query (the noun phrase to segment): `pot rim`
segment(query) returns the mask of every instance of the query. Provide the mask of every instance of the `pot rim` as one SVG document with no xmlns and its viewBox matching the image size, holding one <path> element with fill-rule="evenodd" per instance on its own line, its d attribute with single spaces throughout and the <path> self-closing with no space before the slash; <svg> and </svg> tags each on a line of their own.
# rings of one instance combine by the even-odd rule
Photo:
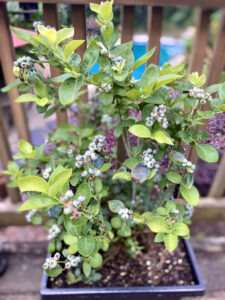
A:
<svg viewBox="0 0 225 300">
<path fill-rule="evenodd" d="M 134 294 L 158 294 L 156 293 L 165 294 L 178 294 L 190 296 L 199 296 L 204 294 L 205 290 L 205 285 L 204 285 L 193 249 L 189 240 L 183 240 L 189 258 L 194 279 L 196 283 L 195 285 L 175 286 L 143 286 L 121 287 L 115 287 L 81 288 L 47 288 L 48 280 L 48 275 L 44 272 L 43 274 L 40 293 L 42 296 L 59 294 L 62 295 L 115 295 L 121 294 L 125 295 Z"/>
</svg>

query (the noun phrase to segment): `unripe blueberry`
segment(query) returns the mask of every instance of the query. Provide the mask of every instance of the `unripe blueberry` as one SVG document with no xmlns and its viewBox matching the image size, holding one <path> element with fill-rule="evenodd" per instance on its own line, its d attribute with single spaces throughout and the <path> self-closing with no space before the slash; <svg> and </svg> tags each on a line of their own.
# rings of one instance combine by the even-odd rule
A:
<svg viewBox="0 0 225 300">
<path fill-rule="evenodd" d="M 43 269 L 46 270 L 49 268 L 49 264 L 45 262 L 43 265 Z"/>
<path fill-rule="evenodd" d="M 88 173 L 85 169 L 81 174 L 82 177 L 86 177 L 88 174 Z"/>
<path fill-rule="evenodd" d="M 58 251 L 56 254 L 55 252 L 54 258 L 55 260 L 59 260 L 60 258 L 60 253 Z"/>
<path fill-rule="evenodd" d="M 70 254 L 67 256 L 67 258 L 70 262 L 72 259 L 74 259 L 74 256 Z"/>
<path fill-rule="evenodd" d="M 76 267 L 77 265 L 76 259 L 72 259 L 74 260 L 71 260 L 71 265 L 72 267 Z"/>
<path fill-rule="evenodd" d="M 187 164 L 188 167 L 191 167 L 192 165 L 192 163 L 188 161 Z"/>
<path fill-rule="evenodd" d="M 64 214 L 67 215 L 71 214 L 73 210 L 74 209 L 70 206 L 66 206 L 68 207 L 64 207 Z"/>
<path fill-rule="evenodd" d="M 52 269 L 56 268 L 57 264 L 57 261 L 54 259 L 52 259 L 49 264 L 50 268 Z"/>
<path fill-rule="evenodd" d="M 71 265 L 71 262 L 66 262 L 65 264 L 65 268 L 68 269 L 70 269 Z"/>
<path fill-rule="evenodd" d="M 86 196 L 84 195 L 80 195 L 77 200 L 80 202 L 84 202 L 86 200 Z"/>
<path fill-rule="evenodd" d="M 73 194 L 72 190 L 68 190 L 65 195 L 66 197 L 71 198 L 74 196 L 74 192 Z"/>
<path fill-rule="evenodd" d="M 49 173 L 52 172 L 52 168 L 50 167 L 49 167 L 45 169 L 45 172 Z"/>
<path fill-rule="evenodd" d="M 43 171 L 43 178 L 47 180 L 49 177 L 49 173 L 45 171 L 44 173 Z"/>
<path fill-rule="evenodd" d="M 77 161 L 75 164 L 75 166 L 78 168 L 82 168 L 80 167 L 84 164 L 80 161 Z"/>
<path fill-rule="evenodd" d="M 91 159 L 93 160 L 97 160 L 98 158 L 98 154 L 94 152 L 94 153 L 91 154 Z"/>
<path fill-rule="evenodd" d="M 97 168 L 94 172 L 94 174 L 97 178 L 98 177 L 101 175 L 101 171 L 98 169 Z"/>
<path fill-rule="evenodd" d="M 76 160 L 78 161 L 82 160 L 83 156 L 82 158 L 82 154 L 81 156 L 80 154 L 76 156 Z"/>
</svg>

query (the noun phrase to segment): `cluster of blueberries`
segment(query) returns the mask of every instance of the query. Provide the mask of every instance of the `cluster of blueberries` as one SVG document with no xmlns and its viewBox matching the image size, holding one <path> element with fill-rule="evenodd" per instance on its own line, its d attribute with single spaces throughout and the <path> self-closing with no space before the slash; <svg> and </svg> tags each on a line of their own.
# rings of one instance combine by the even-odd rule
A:
<svg viewBox="0 0 225 300">
<path fill-rule="evenodd" d="M 77 210 L 82 207 L 86 198 L 84 195 L 80 195 L 78 198 L 73 201 L 71 200 L 67 201 L 64 207 L 64 214 L 68 215 L 71 214 L 72 214 L 71 219 L 77 219 L 81 217 L 81 213 Z"/>
<path fill-rule="evenodd" d="M 157 151 L 155 150 L 151 150 L 153 149 L 149 148 L 143 152 L 141 156 L 143 160 L 142 163 L 145 166 L 150 169 L 158 169 L 160 165 L 158 164 L 153 155 L 157 153 Z"/>
<path fill-rule="evenodd" d="M 34 62 L 31 57 L 27 56 L 22 56 L 24 57 L 19 58 L 14 62 L 14 66 L 15 68 L 19 68 L 18 72 L 27 75 L 25 76 L 31 77 L 37 74 L 36 68 L 35 67 Z"/>
<path fill-rule="evenodd" d="M 187 171 L 192 174 L 193 174 L 196 168 L 196 167 L 192 162 L 187 160 L 188 159 L 183 159 L 182 164 L 183 167 L 186 167 Z"/>
<path fill-rule="evenodd" d="M 43 173 L 43 178 L 47 180 L 49 178 L 51 171 L 52 173 L 52 169 L 53 168 L 49 167 L 48 168 L 47 167 Z"/>
<path fill-rule="evenodd" d="M 68 269 L 72 267 L 77 267 L 81 260 L 81 258 L 79 256 L 75 257 L 75 256 L 70 254 L 70 255 L 67 256 L 67 261 L 65 263 L 65 268 Z"/>
<path fill-rule="evenodd" d="M 193 89 L 190 89 L 189 92 L 189 96 L 194 97 L 196 99 L 200 100 L 201 105 L 202 104 L 204 104 L 208 101 L 211 101 L 212 99 L 212 97 L 210 93 L 208 92 L 204 92 L 204 89 L 196 87 L 193 87 Z"/>
<path fill-rule="evenodd" d="M 100 54 L 106 56 L 109 61 L 110 59 L 110 61 L 112 65 L 112 69 L 116 71 L 120 70 L 120 68 L 122 68 L 125 62 L 124 58 L 121 56 L 117 56 L 114 54 L 109 52 L 109 51 L 105 49 L 101 49 Z"/>
<path fill-rule="evenodd" d="M 59 262 L 60 257 L 60 253 L 58 252 L 56 252 L 54 256 L 55 257 L 48 257 L 43 265 L 43 269 L 46 270 L 51 270 L 56 268 L 59 267 L 58 260 Z"/>
<path fill-rule="evenodd" d="M 48 240 L 52 240 L 52 239 L 56 238 L 61 231 L 61 230 L 58 225 L 54 224 L 53 224 L 51 228 L 49 229 Z"/>
<path fill-rule="evenodd" d="M 75 166 L 78 168 L 82 168 L 80 167 L 85 166 L 89 163 L 93 163 L 91 164 L 95 167 L 94 168 L 90 167 L 88 170 L 84 170 L 81 174 L 82 177 L 86 177 L 88 176 L 91 178 L 99 177 L 101 175 L 101 171 L 98 169 L 102 167 L 102 166 L 104 162 L 104 158 L 101 154 L 102 151 L 105 146 L 105 139 L 106 138 L 101 135 L 97 135 L 94 139 L 89 145 L 88 150 L 83 154 L 85 155 L 80 155 L 80 154 L 76 156 L 76 161 Z"/>
<path fill-rule="evenodd" d="M 165 115 L 167 107 L 163 104 L 162 104 L 158 106 L 157 105 L 155 106 L 154 107 L 151 113 L 151 116 L 146 118 L 146 126 L 148 127 L 152 127 L 154 123 L 154 121 L 156 121 L 163 126 L 161 127 L 165 129 L 168 127 L 168 123 L 167 119 Z"/>
<path fill-rule="evenodd" d="M 128 209 L 129 208 L 120 208 L 122 209 L 118 209 L 117 212 L 123 220 L 133 219 L 133 211 Z"/>
</svg>

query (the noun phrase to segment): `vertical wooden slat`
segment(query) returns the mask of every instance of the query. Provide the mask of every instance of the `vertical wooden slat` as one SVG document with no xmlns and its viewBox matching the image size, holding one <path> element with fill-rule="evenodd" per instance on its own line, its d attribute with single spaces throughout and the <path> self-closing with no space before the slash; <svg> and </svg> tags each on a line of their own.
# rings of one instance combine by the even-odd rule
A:
<svg viewBox="0 0 225 300">
<path fill-rule="evenodd" d="M 86 37 L 86 12 L 85 5 L 75 5 L 75 4 L 71 6 L 72 8 L 72 23 L 74 27 L 75 31 L 75 33 L 74 38 L 78 40 L 85 40 L 85 44 L 84 42 L 76 51 L 76 53 L 80 55 L 81 57 L 82 58 L 87 46 Z M 85 103 L 88 101 L 88 93 L 84 93 L 80 98 L 81 101 Z M 80 115 L 80 121 L 82 121 L 83 116 Z"/>
<path fill-rule="evenodd" d="M 72 23 L 74 27 L 75 31 L 75 33 L 74 38 L 80 40 L 85 40 L 85 43 L 80 46 L 76 51 L 81 57 L 82 57 L 86 49 L 86 14 L 85 5 L 72 5 Z"/>
<path fill-rule="evenodd" d="M 219 166 L 208 194 L 208 197 L 213 197 L 218 198 L 222 197 L 225 191 L 225 153 L 224 153 L 219 163 Z"/>
<path fill-rule="evenodd" d="M 131 41 L 133 38 L 134 25 L 135 15 L 135 7 L 133 6 L 124 6 L 122 11 L 121 20 L 122 29 L 121 36 L 121 42 L 124 43 Z"/>
<path fill-rule="evenodd" d="M 11 160 L 12 160 L 11 153 L 7 138 L 6 129 L 4 125 L 4 117 L 1 106 L 0 107 L 0 158 L 2 165 L 3 169 L 7 169 L 8 161 Z M 17 188 L 7 188 L 9 195 L 13 203 L 21 201 L 21 199 L 19 191 Z M 7 178 L 7 182 L 9 182 L 9 178 Z"/>
<path fill-rule="evenodd" d="M 12 42 L 10 33 L 9 28 L 8 16 L 6 8 L 6 4 L 0 1 L 0 46 L 1 44 L 0 53 L 0 58 L 5 82 L 6 86 L 15 80 L 15 78 L 12 71 L 13 67 L 13 62 L 15 59 L 15 54 Z M 14 101 L 19 95 L 18 89 L 14 89 L 8 93 L 14 123 L 17 129 L 18 134 L 19 138 L 29 141 L 30 140 L 29 131 L 23 105 Z"/>
<path fill-rule="evenodd" d="M 131 41 L 133 38 L 134 25 L 135 13 L 135 7 L 133 6 L 124 6 L 122 10 L 121 19 L 121 25 L 122 29 L 121 38 L 121 43 L 125 43 Z M 126 156 L 126 151 L 122 137 L 123 136 L 120 136 L 117 142 L 117 167 L 120 167 L 122 162 L 125 160 Z M 124 131 L 124 136 L 126 133 L 124 129 Z"/>
<path fill-rule="evenodd" d="M 49 25 L 56 28 L 57 29 L 59 29 L 58 15 L 57 8 L 57 4 L 55 4 L 43 3 L 44 18 L 45 24 L 45 25 Z M 67 122 L 67 114 L 66 112 L 62 112 L 60 108 L 56 112 L 56 116 L 58 126 L 59 125 Z M 60 75 L 60 71 L 58 68 L 51 66 L 50 65 L 51 76 L 54 77 Z"/>
<path fill-rule="evenodd" d="M 213 54 L 212 58 L 207 77 L 207 85 L 212 85 L 210 84 L 218 83 L 221 77 L 221 74 L 224 68 L 225 58 L 225 10 L 223 10 L 219 28 L 217 34 L 213 50 Z"/>
<path fill-rule="evenodd" d="M 197 18 L 196 31 L 195 38 L 191 53 L 190 62 L 188 68 L 188 73 L 196 72 L 201 73 L 203 65 L 203 61 L 205 54 L 206 47 L 209 39 L 210 18 L 211 10 L 198 8 L 197 11 Z"/>
<path fill-rule="evenodd" d="M 149 50 L 156 46 L 156 49 L 154 54 L 151 58 L 149 62 L 149 63 L 153 63 L 158 65 L 159 61 L 160 47 L 160 41 L 162 29 L 163 12 L 163 8 L 161 7 L 148 7 L 148 21 L 147 19 L 148 25 L 148 34 L 149 38 L 148 45 L 148 50 Z"/>
</svg>

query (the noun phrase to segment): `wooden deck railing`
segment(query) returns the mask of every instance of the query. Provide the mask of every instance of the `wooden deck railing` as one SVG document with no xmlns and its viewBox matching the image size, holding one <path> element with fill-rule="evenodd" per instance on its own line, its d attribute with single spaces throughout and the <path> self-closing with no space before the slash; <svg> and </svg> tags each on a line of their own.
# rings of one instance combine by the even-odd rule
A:
<svg viewBox="0 0 225 300">
<path fill-rule="evenodd" d="M 115 0 L 115 4 L 121 6 L 122 11 L 121 15 L 122 35 L 121 42 L 126 42 L 132 40 L 134 27 L 135 11 L 135 5 L 143 5 L 148 7 L 148 13 L 147 18 L 149 42 L 148 43 L 148 50 L 156 45 L 157 49 L 151 60 L 152 63 L 158 63 L 159 59 L 161 32 L 162 34 L 163 7 L 168 6 L 187 6 L 195 7 L 198 13 L 195 36 L 188 67 L 188 73 L 196 71 L 201 72 L 206 54 L 205 50 L 209 40 L 210 32 L 210 16 L 214 8 L 218 8 L 222 10 L 222 16 L 214 45 L 212 58 L 210 64 L 207 76 L 207 84 L 218 83 L 225 65 L 225 0 L 125 0 Z M 72 10 L 72 23 L 75 28 L 75 39 L 86 39 L 86 6 L 91 2 L 98 3 L 102 1 L 76 0 L 43 0 L 44 20 L 46 24 L 59 28 L 57 8 L 57 3 L 64 3 L 71 4 Z M 4 76 L 5 84 L 11 83 L 14 79 L 12 71 L 13 62 L 15 57 L 10 34 L 9 33 L 9 25 L 5 0 L 0 0 L 0 58 Z M 29 141 L 30 138 L 28 125 L 23 105 L 14 101 L 20 93 L 15 89 L 9 93 L 10 105 L 14 123 L 17 130 L 18 137 Z M 223 195 L 225 188 L 225 153 L 222 158 L 216 175 L 209 192 L 210 197 L 215 197 L 219 198 Z M 0 114 L 0 158 L 5 169 L 8 159 L 11 159 L 11 153 L 2 119 L 4 115 Z M 57 123 L 62 124 L 67 120 L 67 116 L 65 112 L 57 111 Z M 9 192 L 13 202 L 20 201 L 19 191 Z M 84 53 L 87 44 L 83 44 L 78 50 L 80 55 Z M 56 68 L 50 68 L 55 77 L 59 72 Z M 41 2 L 37 0 L 20 0 L 20 2 Z M 196 157 L 195 153 L 191 153 L 191 160 L 196 162 Z"/>
</svg>

